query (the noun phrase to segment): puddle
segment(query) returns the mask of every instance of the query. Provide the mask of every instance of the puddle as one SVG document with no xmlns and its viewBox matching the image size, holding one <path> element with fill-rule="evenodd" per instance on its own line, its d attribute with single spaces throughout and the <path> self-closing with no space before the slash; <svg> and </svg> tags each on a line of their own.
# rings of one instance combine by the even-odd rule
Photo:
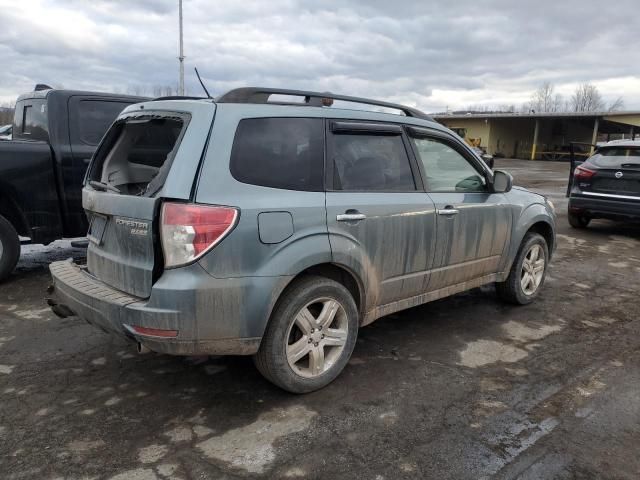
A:
<svg viewBox="0 0 640 480">
<path fill-rule="evenodd" d="M 112 477 L 111 476 L 110 480 L 158 480 L 158 478 L 152 470 L 148 469 L 141 469 L 130 470 Z"/>
<path fill-rule="evenodd" d="M 516 362 L 528 356 L 528 352 L 520 348 L 498 342 L 491 340 L 479 340 L 469 343 L 466 347 L 460 354 L 460 360 L 457 364 L 473 368 L 501 362 L 510 363 Z"/>
<path fill-rule="evenodd" d="M 227 432 L 219 436 L 211 438 L 197 445 L 204 455 L 210 458 L 224 462 L 234 467 L 243 469 L 252 473 L 262 473 L 275 460 L 276 456 L 274 445 L 275 441 L 288 435 L 306 430 L 317 413 L 302 406 L 295 406 L 284 409 L 276 409 L 261 415 L 256 421 L 250 424 Z"/>
<path fill-rule="evenodd" d="M 138 458 L 141 463 L 153 463 L 158 461 L 164 457 L 168 452 L 168 448 L 163 445 L 154 444 L 147 447 L 141 448 L 138 452 Z"/>
<path fill-rule="evenodd" d="M 193 434 L 190 428 L 184 426 L 180 426 L 164 433 L 163 435 L 168 437 L 172 443 L 191 441 Z"/>
<path fill-rule="evenodd" d="M 509 339 L 524 342 L 537 341 L 553 333 L 560 331 L 563 328 L 559 325 L 543 325 L 537 328 L 533 328 L 515 321 L 510 321 L 502 327 Z"/>
</svg>

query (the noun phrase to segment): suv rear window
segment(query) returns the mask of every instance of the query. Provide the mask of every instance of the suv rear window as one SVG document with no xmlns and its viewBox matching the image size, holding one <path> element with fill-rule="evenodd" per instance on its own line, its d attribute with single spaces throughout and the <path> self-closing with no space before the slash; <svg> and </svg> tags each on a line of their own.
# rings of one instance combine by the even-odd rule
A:
<svg viewBox="0 0 640 480">
<path fill-rule="evenodd" d="M 623 165 L 631 164 L 640 165 L 640 148 L 618 146 L 620 147 L 607 147 L 599 149 L 589 160 L 590 162 L 599 167 L 604 168 L 619 168 Z"/>
<path fill-rule="evenodd" d="M 106 136 L 97 153 L 88 180 L 117 188 L 123 194 L 142 196 L 150 196 L 156 193 L 162 186 L 178 147 L 181 136 L 188 118 L 179 116 L 164 117 L 152 116 L 131 117 L 116 123 Z"/>
<path fill-rule="evenodd" d="M 307 118 L 255 118 L 240 121 L 235 137 L 231 155 L 230 170 L 233 177 L 240 182 L 255 185 L 290 190 L 323 191 L 323 170 L 324 156 L 323 152 L 324 136 L 323 120 Z"/>
</svg>

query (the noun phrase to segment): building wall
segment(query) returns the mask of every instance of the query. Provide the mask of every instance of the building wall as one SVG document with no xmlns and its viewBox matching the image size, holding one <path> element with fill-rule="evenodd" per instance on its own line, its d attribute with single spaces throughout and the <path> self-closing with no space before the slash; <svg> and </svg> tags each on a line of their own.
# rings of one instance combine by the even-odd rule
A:
<svg viewBox="0 0 640 480">
<path fill-rule="evenodd" d="M 497 154 L 503 155 L 508 158 L 530 158 L 535 124 L 533 120 L 525 118 L 494 118 L 490 119 L 491 125 L 491 135 L 489 145 L 488 152 L 494 155 Z"/>
<path fill-rule="evenodd" d="M 486 148 L 489 143 L 491 125 L 490 120 L 485 121 L 485 119 L 475 118 L 468 119 L 455 119 L 447 120 L 441 119 L 438 121 L 449 128 L 462 128 L 466 129 L 466 138 L 480 138 L 481 142 L 480 146 Z"/>
<path fill-rule="evenodd" d="M 503 155 L 508 158 L 530 159 L 532 150 L 536 117 L 523 116 L 496 118 L 492 117 L 448 118 L 439 117 L 437 121 L 450 128 L 466 128 L 466 138 L 481 138 L 481 146 L 489 153 Z M 584 117 L 560 117 L 552 118 L 538 117 L 539 127 L 536 151 L 536 158 L 540 158 L 542 152 L 566 151 L 570 142 L 592 143 L 595 117 Z M 602 137 L 606 139 L 606 132 L 611 133 L 614 123 L 623 128 L 626 134 L 630 132 L 631 126 L 635 126 L 636 133 L 640 133 L 640 114 L 615 114 L 615 115 L 601 117 L 599 130 Z M 626 125 L 630 126 L 627 132 Z"/>
</svg>

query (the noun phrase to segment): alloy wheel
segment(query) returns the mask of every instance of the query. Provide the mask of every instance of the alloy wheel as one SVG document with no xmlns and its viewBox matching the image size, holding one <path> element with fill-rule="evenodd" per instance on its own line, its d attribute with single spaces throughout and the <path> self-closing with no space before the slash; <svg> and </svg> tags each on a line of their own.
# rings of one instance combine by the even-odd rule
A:
<svg viewBox="0 0 640 480">
<path fill-rule="evenodd" d="M 319 298 L 309 303 L 299 311 L 291 323 L 287 336 L 286 355 L 288 363 L 295 373 L 306 378 L 314 378 L 321 375 L 332 367 L 339 358 L 343 351 L 347 341 L 349 328 L 347 315 L 345 309 L 337 300 L 330 298 Z"/>
<path fill-rule="evenodd" d="M 523 291 L 526 295 L 533 295 L 541 284 L 545 268 L 545 256 L 542 247 L 538 244 L 533 244 L 525 256 L 522 267 L 520 283 Z"/>
</svg>

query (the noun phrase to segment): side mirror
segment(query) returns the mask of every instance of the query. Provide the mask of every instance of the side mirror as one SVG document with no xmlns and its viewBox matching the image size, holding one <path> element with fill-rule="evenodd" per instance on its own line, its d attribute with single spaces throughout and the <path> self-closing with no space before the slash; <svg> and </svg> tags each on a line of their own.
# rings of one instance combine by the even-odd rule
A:
<svg viewBox="0 0 640 480">
<path fill-rule="evenodd" d="M 492 186 L 495 193 L 505 193 L 509 192 L 512 188 L 513 184 L 513 177 L 508 173 L 497 169 L 494 173 Z"/>
</svg>

